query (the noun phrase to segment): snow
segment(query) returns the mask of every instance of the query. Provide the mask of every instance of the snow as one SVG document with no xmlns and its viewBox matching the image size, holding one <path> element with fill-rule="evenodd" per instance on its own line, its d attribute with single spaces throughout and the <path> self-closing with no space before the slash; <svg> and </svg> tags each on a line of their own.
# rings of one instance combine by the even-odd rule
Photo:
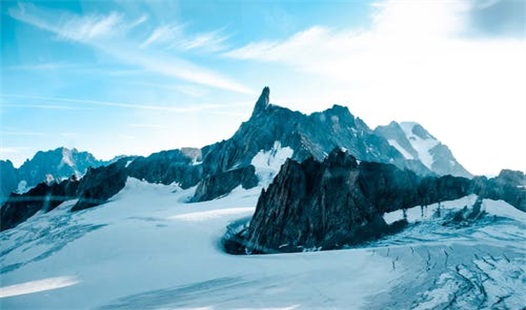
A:
<svg viewBox="0 0 526 310">
<path fill-rule="evenodd" d="M 262 150 L 255 155 L 250 163 L 255 166 L 256 174 L 260 180 L 260 184 L 265 188 L 271 183 L 274 177 L 279 171 L 281 167 L 287 159 L 292 157 L 294 152 L 291 147 L 282 147 L 280 141 L 275 141 L 273 146 L 269 151 Z"/>
<path fill-rule="evenodd" d="M 75 167 L 75 165 L 71 156 L 71 150 L 67 149 L 68 148 L 63 148 L 62 151 L 62 163 L 63 163 L 71 167 Z"/>
<path fill-rule="evenodd" d="M 406 210 L 409 221 L 421 223 L 401 233 L 372 243 L 364 247 L 345 250 L 268 255 L 234 256 L 222 252 L 220 242 L 228 224 L 253 214 L 261 188 L 246 190 L 237 188 L 224 198 L 201 203 L 186 203 L 196 188 L 183 190 L 176 185 L 152 184 L 129 178 L 124 189 L 103 206 L 72 213 L 68 211 L 76 201 L 67 201 L 51 212 L 34 216 L 14 229 L 1 232 L 0 275 L 1 309 L 175 309 L 371 309 L 444 308 L 459 293 L 465 293 L 467 305 L 459 304 L 457 308 L 473 308 L 480 296 L 474 288 L 483 287 L 487 295 L 485 307 L 498 306 L 513 308 L 526 297 L 526 283 L 523 272 L 526 235 L 524 215 L 504 202 L 484 200 L 483 207 L 486 211 L 507 218 L 492 225 L 456 229 L 445 228 L 433 221 L 433 206 L 429 206 L 424 218 L 419 207 Z M 443 210 L 457 210 L 476 201 L 476 196 L 469 196 L 458 200 L 440 203 Z M 392 221 L 402 213 L 385 214 Z M 512 295 L 499 304 L 498 296 Z M 482 282 L 481 272 L 492 277 Z M 270 161 L 281 156 L 266 156 Z M 459 274 L 470 276 L 464 280 Z"/>
<path fill-rule="evenodd" d="M 434 161 L 433 156 L 430 152 L 432 149 L 440 143 L 439 141 L 430 137 L 427 139 L 423 139 L 417 136 L 413 133 L 413 129 L 416 123 L 412 122 L 401 122 L 400 125 L 412 147 L 416 150 L 418 155 L 418 159 L 428 168 L 432 170 L 432 165 Z"/>
<path fill-rule="evenodd" d="M 130 177 L 124 189 L 105 205 L 74 213 L 67 211 L 75 202 L 70 201 L 50 212 L 30 219 L 15 229 L 1 232 L 2 247 L 1 266 L 2 292 L 11 292 L 9 297 L 0 299 L 2 309 L 19 308 L 25 309 L 58 308 L 208 308 L 212 309 L 251 308 L 365 308 L 369 295 L 388 289 L 397 273 L 391 271 L 389 260 L 362 249 L 341 251 L 252 256 L 234 256 L 226 254 L 219 248 L 219 241 L 230 222 L 253 213 L 260 189 L 244 190 L 239 188 L 223 199 L 199 203 L 184 203 L 195 189 L 185 190 L 172 186 L 145 183 Z M 12 289 L 16 284 L 19 288 L 31 283 L 41 289 Z"/>
<path fill-rule="evenodd" d="M 480 210 L 492 215 L 504 217 L 518 221 L 526 224 L 526 213 L 519 210 L 501 200 L 497 201 L 488 199 L 484 199 Z M 425 220 L 432 220 L 434 217 L 439 207 L 438 203 L 427 206 L 416 206 L 405 210 L 407 222 L 413 223 Z M 456 210 L 460 210 L 465 207 L 471 207 L 476 202 L 477 196 L 473 194 L 456 200 L 441 202 L 440 205 L 440 210 L 446 212 Z M 396 221 L 404 218 L 403 209 L 391 212 L 385 213 L 383 217 L 386 223 L 390 224 Z"/>
<path fill-rule="evenodd" d="M 389 138 L 388 142 L 391 146 L 395 147 L 406 159 L 410 160 L 414 159 L 412 155 L 409 153 L 402 147 L 399 144 L 396 140 L 390 139 Z"/>
</svg>

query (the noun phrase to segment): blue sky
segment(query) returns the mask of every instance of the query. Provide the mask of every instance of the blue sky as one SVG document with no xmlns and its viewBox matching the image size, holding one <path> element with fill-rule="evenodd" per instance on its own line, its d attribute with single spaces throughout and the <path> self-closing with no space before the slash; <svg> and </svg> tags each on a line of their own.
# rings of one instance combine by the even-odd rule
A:
<svg viewBox="0 0 526 310">
<path fill-rule="evenodd" d="M 271 86 L 271 102 L 307 113 L 327 108 L 336 103 L 348 106 L 353 114 L 362 117 L 372 128 L 394 121 L 417 121 L 451 148 L 458 160 L 476 174 L 494 174 L 504 167 L 526 171 L 526 144 L 524 140 L 526 108 L 526 45 L 524 29 L 524 2 L 503 0 L 415 1 L 371 1 L 61 1 L 1 1 L 1 159 L 11 159 L 17 166 L 37 151 L 64 146 L 87 150 L 104 159 L 123 154 L 147 155 L 155 151 L 190 146 L 200 147 L 230 137 L 251 112 L 254 103 L 263 86 Z"/>
</svg>

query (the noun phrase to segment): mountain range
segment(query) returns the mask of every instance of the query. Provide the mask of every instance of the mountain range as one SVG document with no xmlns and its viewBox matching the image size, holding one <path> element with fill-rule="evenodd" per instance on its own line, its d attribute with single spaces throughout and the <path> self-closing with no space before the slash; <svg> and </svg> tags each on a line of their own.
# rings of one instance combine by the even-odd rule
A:
<svg viewBox="0 0 526 310">
<path fill-rule="evenodd" d="M 455 159 L 449 149 L 417 123 L 393 123 L 373 130 L 346 108 L 339 106 L 308 115 L 269 103 L 270 90 L 266 87 L 257 101 L 252 115 L 231 138 L 205 147 L 162 151 L 148 156 L 127 156 L 105 163 L 98 161 L 84 169 L 93 156 L 73 157 L 64 149 L 49 152 L 49 165 L 39 161 L 41 183 L 23 188 L 16 169 L 8 162 L 2 162 L 2 183 L 21 188 L 0 207 L 0 274 L 2 281 L 1 308 L 102 309 L 204 308 L 231 309 L 250 308 L 307 309 L 522 309 L 526 295 L 526 277 L 523 272 L 526 235 L 526 175 L 521 171 L 502 170 L 497 177 L 472 176 Z"/>
<path fill-rule="evenodd" d="M 229 139 L 201 148 L 186 148 L 156 153 L 146 157 L 135 157 L 130 164 L 127 175 L 145 179 L 150 182 L 167 184 L 177 181 L 184 189 L 201 183 L 194 201 L 212 199 L 225 194 L 240 184 L 240 177 L 250 175 L 252 179 L 244 182 L 246 188 L 255 186 L 254 172 L 248 168 L 257 154 L 278 148 L 290 148 L 292 158 L 301 161 L 311 156 L 321 161 L 336 146 L 347 150 L 359 159 L 394 164 L 401 168 L 407 168 L 423 175 L 434 174 L 472 177 L 472 175 L 459 164 L 447 147 L 434 138 L 421 126 L 415 123 L 394 123 L 371 130 L 360 118 L 353 116 L 347 108 L 336 105 L 327 110 L 307 115 L 278 106 L 270 103 L 270 90 L 266 86 L 257 102 L 250 119 L 242 124 L 237 132 Z M 62 147 L 48 151 L 39 151 L 31 160 L 27 160 L 19 169 L 14 168 L 10 161 L 0 161 L 1 173 L 1 196 L 5 198 L 13 191 L 21 193 L 43 181 L 68 179 L 73 174 L 79 178 L 84 175 L 89 167 L 95 168 L 116 162 L 119 157 L 109 161 L 98 160 L 90 153 Z M 206 193 L 211 183 L 216 182 L 226 178 L 236 179 L 215 194 Z"/>
<path fill-rule="evenodd" d="M 45 181 L 49 183 L 54 180 L 61 181 L 74 175 L 78 178 L 84 175 L 89 167 L 98 167 L 112 162 L 97 160 L 91 153 L 62 147 L 53 150 L 37 152 L 32 159 L 27 159 L 19 168 L 15 168 L 10 160 L 0 160 L 0 202 L 6 199 L 11 192 L 23 193 L 40 183 Z"/>
<path fill-rule="evenodd" d="M 335 148 L 345 149 L 359 160 L 393 164 L 402 169 L 408 169 L 420 175 L 438 175 L 473 176 L 456 161 L 449 149 L 416 123 L 394 123 L 371 130 L 360 117 L 356 117 L 345 107 L 336 105 L 324 111 L 307 115 L 270 103 L 270 89 L 265 87 L 256 103 L 250 119 L 243 123 L 231 138 L 200 148 L 186 148 L 159 152 L 146 157 L 138 156 L 120 157 L 108 162 L 98 160 L 88 152 L 80 152 L 75 149 L 59 148 L 45 152 L 41 151 L 17 169 L 8 161 L 0 161 L 2 198 L 6 200 L 10 192 L 21 194 L 43 181 L 55 180 L 59 183 L 73 175 L 81 181 L 75 196 L 80 198 L 73 210 L 80 210 L 100 204 L 123 188 L 127 177 L 133 177 L 153 183 L 170 184 L 174 182 L 184 189 L 197 186 L 192 202 L 205 201 L 226 195 L 239 185 L 246 189 L 269 183 L 287 158 L 302 161 L 310 157 L 321 161 Z M 35 212 L 26 212 L 22 219 Z M 110 178 L 115 185 L 109 187 Z M 274 165 L 267 165 L 273 159 Z M 1 214 L 6 213 L 5 206 Z"/>
</svg>

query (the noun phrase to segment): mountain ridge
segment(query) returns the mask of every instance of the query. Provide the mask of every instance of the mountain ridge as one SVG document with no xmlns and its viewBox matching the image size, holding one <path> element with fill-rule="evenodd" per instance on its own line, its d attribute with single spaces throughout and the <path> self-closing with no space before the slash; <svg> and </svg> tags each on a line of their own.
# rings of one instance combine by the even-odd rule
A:
<svg viewBox="0 0 526 310">
<path fill-rule="evenodd" d="M 311 157 L 321 162 L 334 148 L 345 149 L 359 160 L 392 164 L 401 169 L 406 169 L 425 176 L 437 174 L 418 159 L 409 159 L 385 138 L 367 126 L 363 120 L 353 115 L 346 106 L 335 105 L 323 111 L 306 114 L 270 103 L 270 89 L 265 87 L 255 104 L 251 115 L 230 138 L 201 148 L 185 148 L 154 153 L 146 157 L 138 156 L 121 158 L 108 165 L 101 165 L 92 169 L 83 177 L 73 198 L 80 199 L 71 210 L 80 210 L 101 204 L 121 190 L 124 186 L 127 176 L 152 183 L 177 184 L 183 189 L 197 187 L 190 202 L 210 200 L 227 195 L 235 188 L 239 186 L 245 189 L 266 185 L 279 171 L 279 166 L 289 157 L 300 162 Z M 73 167 L 71 155 L 79 152 L 57 149 L 60 159 L 56 167 Z M 267 157 L 268 165 L 261 161 L 262 157 Z M 271 159 L 280 153 L 280 160 Z M 93 158 L 84 153 L 85 158 Z M 113 184 L 105 187 L 105 183 Z"/>
</svg>

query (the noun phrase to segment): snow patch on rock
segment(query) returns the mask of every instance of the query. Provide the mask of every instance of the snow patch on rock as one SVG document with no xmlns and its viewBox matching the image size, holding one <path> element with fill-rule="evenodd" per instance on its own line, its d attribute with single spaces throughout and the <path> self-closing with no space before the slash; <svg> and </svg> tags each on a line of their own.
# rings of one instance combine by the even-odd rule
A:
<svg viewBox="0 0 526 310">
<path fill-rule="evenodd" d="M 260 184 L 266 189 L 287 159 L 292 157 L 294 152 L 292 148 L 288 147 L 282 147 L 281 142 L 276 140 L 273 146 L 269 151 L 262 150 L 252 158 L 251 164 L 256 168 L 256 174 L 260 180 Z"/>
</svg>

